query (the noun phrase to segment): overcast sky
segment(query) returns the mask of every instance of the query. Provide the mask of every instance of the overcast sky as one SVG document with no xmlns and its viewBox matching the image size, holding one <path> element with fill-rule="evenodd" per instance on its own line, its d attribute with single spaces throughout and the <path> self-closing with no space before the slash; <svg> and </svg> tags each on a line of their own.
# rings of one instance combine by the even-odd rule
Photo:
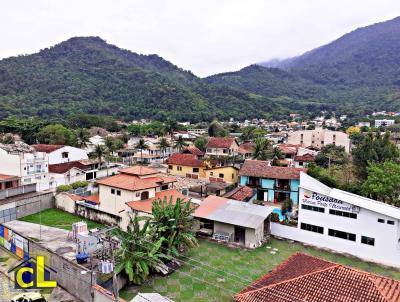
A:
<svg viewBox="0 0 400 302">
<path fill-rule="evenodd" d="M 236 70 L 252 63 L 278 58 L 290 57 L 327 43 L 358 27 L 390 19 L 400 15 L 400 0 L 199 0 L 195 1 L 187 0 L 108 0 L 14 0 L 10 1 L 2 0 L 0 6 L 0 58 L 36 52 L 43 48 L 53 45 L 74 36 L 99 36 L 111 43 L 138 53 L 149 54 L 155 53 L 185 69 L 189 69 L 199 76 L 204 76 L 216 73 Z"/>
</svg>

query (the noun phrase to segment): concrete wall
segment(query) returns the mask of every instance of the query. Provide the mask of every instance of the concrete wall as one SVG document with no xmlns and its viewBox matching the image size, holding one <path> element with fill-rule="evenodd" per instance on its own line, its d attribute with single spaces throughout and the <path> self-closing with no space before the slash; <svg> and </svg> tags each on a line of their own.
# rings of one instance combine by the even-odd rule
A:
<svg viewBox="0 0 400 302">
<path fill-rule="evenodd" d="M 0 190 L 0 199 L 4 199 L 10 197 L 11 197 L 19 195 L 26 193 L 36 192 L 36 184 L 32 184 L 28 185 L 22 185 L 15 188 L 6 189 L 4 190 Z"/>
<path fill-rule="evenodd" d="M 87 151 L 85 150 L 74 147 L 69 146 L 65 146 L 50 153 L 49 154 L 49 164 L 56 164 L 68 162 L 72 161 L 83 160 L 88 159 Z M 62 153 L 64 152 L 68 152 L 68 158 L 62 158 Z"/>
<path fill-rule="evenodd" d="M 46 209 L 54 208 L 55 202 L 54 195 L 51 191 L 46 193 L 39 194 L 27 198 L 21 199 L 15 202 L 16 206 L 17 219 L 23 217 L 33 214 L 37 213 Z"/>
</svg>

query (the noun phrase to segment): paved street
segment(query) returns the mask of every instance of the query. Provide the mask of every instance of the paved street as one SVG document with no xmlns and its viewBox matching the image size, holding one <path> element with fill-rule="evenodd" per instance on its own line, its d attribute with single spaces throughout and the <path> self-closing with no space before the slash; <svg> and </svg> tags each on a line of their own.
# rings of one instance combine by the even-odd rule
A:
<svg viewBox="0 0 400 302">
<path fill-rule="evenodd" d="M 12 288 L 12 284 L 8 278 L 4 274 L 0 272 L 0 302 L 10 302 L 12 297 L 18 293 Z"/>
</svg>

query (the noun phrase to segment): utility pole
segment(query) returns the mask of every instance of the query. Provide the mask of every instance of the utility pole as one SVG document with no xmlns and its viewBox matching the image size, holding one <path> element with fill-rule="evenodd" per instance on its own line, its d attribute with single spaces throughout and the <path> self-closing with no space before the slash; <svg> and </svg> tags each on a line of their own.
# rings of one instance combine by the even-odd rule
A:
<svg viewBox="0 0 400 302">
<path fill-rule="evenodd" d="M 115 299 L 116 302 L 120 301 L 119 300 L 118 282 L 117 278 L 116 269 L 115 258 L 114 251 L 114 247 L 112 243 L 112 239 L 108 242 L 110 243 L 111 253 L 111 260 L 113 267 L 113 291 Z"/>
</svg>

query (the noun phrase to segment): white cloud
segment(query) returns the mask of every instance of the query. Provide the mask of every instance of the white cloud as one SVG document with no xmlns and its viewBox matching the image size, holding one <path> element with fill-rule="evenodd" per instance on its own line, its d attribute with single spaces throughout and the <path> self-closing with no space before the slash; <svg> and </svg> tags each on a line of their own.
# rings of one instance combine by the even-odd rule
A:
<svg viewBox="0 0 400 302">
<path fill-rule="evenodd" d="M 199 1 L 187 0 L 155 0 L 151 1 L 125 0 L 106 1 L 102 0 L 13 0 L 0 3 L 0 33 L 1 41 L 0 58 L 21 54 L 32 53 L 74 36 L 82 36 L 97 35 L 116 45 L 143 54 L 156 53 L 183 68 L 192 70 L 196 74 L 202 76 L 220 72 L 236 70 L 249 64 L 274 58 L 282 58 L 297 55 L 313 48 L 329 42 L 358 27 L 393 18 L 400 14 L 400 0 L 287 0 L 203 0 Z"/>
</svg>

